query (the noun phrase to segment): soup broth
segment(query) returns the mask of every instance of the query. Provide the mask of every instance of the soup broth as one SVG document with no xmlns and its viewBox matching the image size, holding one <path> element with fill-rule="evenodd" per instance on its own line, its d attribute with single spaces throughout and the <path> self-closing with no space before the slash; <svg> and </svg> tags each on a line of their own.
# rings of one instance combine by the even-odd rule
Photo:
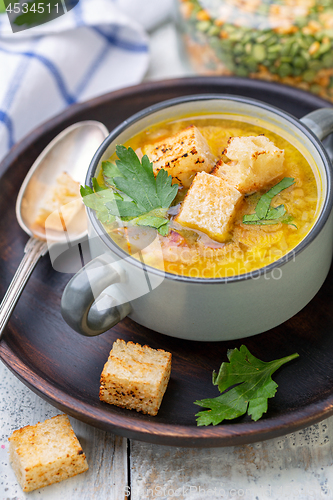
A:
<svg viewBox="0 0 333 500">
<path fill-rule="evenodd" d="M 206 140 L 212 153 L 217 160 L 222 157 L 230 137 L 258 136 L 262 134 L 273 142 L 275 146 L 284 151 L 285 172 L 283 177 L 294 178 L 294 184 L 276 195 L 272 201 L 271 206 L 276 207 L 283 204 L 287 212 L 292 218 L 290 223 L 279 222 L 267 225 L 249 225 L 243 223 L 243 215 L 253 213 L 260 197 L 281 179 L 276 180 L 259 191 L 245 195 L 237 211 L 228 239 L 223 242 L 216 241 L 203 232 L 177 223 L 175 219 L 188 189 L 181 188 L 169 210 L 170 230 L 167 236 L 158 235 L 160 247 L 163 254 L 163 261 L 147 248 L 140 253 L 146 264 L 163 269 L 169 273 L 197 278 L 220 278 L 239 275 L 250 272 L 274 262 L 296 247 L 310 231 L 316 219 L 319 207 L 318 182 L 320 182 L 317 172 L 296 147 L 284 138 L 264 127 L 249 123 L 244 119 L 233 119 L 215 115 L 209 116 L 186 117 L 172 122 L 164 122 L 143 131 L 127 142 L 124 146 L 131 147 L 140 155 L 146 145 L 160 141 L 192 125 L 196 126 Z M 140 232 L 147 238 L 152 231 L 156 237 L 156 231 L 150 228 L 136 227 L 119 228 L 111 224 L 105 226 L 106 231 L 119 247 L 137 257 L 138 247 L 135 240 Z M 103 175 L 100 171 L 98 178 L 103 184 Z"/>
</svg>

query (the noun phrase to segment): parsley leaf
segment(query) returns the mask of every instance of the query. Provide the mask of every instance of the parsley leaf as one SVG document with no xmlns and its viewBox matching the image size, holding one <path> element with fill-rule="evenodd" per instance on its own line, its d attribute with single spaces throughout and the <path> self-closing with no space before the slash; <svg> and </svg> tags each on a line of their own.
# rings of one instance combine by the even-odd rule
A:
<svg viewBox="0 0 333 500">
<path fill-rule="evenodd" d="M 261 196 L 255 208 L 255 214 L 245 214 L 242 221 L 245 224 L 258 224 L 256 225 L 275 224 L 281 222 L 289 224 L 293 219 L 291 215 L 287 214 L 284 205 L 279 206 L 274 208 L 270 206 L 272 199 L 283 190 L 294 184 L 294 179 L 285 177 L 277 184 L 271 188 L 268 192 Z"/>
<path fill-rule="evenodd" d="M 83 199 L 84 204 L 88 207 L 96 211 L 96 215 L 102 223 L 111 223 L 115 220 L 115 216 L 111 214 L 107 207 L 107 202 L 113 201 L 118 195 L 111 190 L 103 187 L 99 185 L 97 179 L 93 178 L 93 189 L 88 186 L 80 186 L 80 193 Z"/>
<path fill-rule="evenodd" d="M 81 193 L 85 204 L 96 211 L 97 216 L 103 223 L 106 218 L 110 221 L 118 216 L 123 220 L 131 220 L 131 224 L 154 227 L 163 236 L 167 235 L 169 230 L 169 222 L 167 216 L 167 210 L 177 194 L 179 185 L 172 185 L 172 177 L 162 168 L 155 177 L 152 164 L 146 155 L 140 160 L 133 149 L 118 144 L 116 151 L 118 158 L 115 165 L 109 161 L 102 162 L 103 177 L 108 188 L 101 187 L 95 178 L 92 179 L 93 185 L 93 193 L 99 199 L 94 201 L 86 200 L 86 194 L 93 194 L 84 190 Z M 109 195 L 104 194 L 105 190 L 110 191 Z"/>
<path fill-rule="evenodd" d="M 223 362 L 218 373 L 213 372 L 213 384 L 218 386 L 219 391 L 223 394 L 215 398 L 199 400 L 194 403 L 210 410 L 202 411 L 196 414 L 197 418 L 197 425 L 202 426 L 211 424 L 216 425 L 226 419 L 228 420 L 236 418 L 246 413 L 251 416 L 252 420 L 257 421 L 267 411 L 268 399 L 274 397 L 278 386 L 272 379 L 271 375 L 284 364 L 299 356 L 297 353 L 291 355 L 280 359 L 269 362 L 262 361 L 252 355 L 246 347 L 242 345 L 239 350 L 236 348 L 228 351 L 227 355 L 230 362 Z"/>
<path fill-rule="evenodd" d="M 166 170 L 162 169 L 158 173 L 156 180 L 156 188 L 157 196 L 160 202 L 161 208 L 169 208 L 172 202 L 177 194 L 179 185 L 177 184 L 171 185 L 171 176 L 169 176 Z"/>
<path fill-rule="evenodd" d="M 160 170 L 155 179 L 153 171 L 153 165 L 145 154 L 141 162 L 132 148 L 127 148 L 123 146 L 117 146 L 116 150 L 119 160 L 115 161 L 117 166 L 123 177 L 114 177 L 114 183 L 118 189 L 132 198 L 139 208 L 141 208 L 143 213 L 148 212 L 157 208 L 168 208 L 178 192 L 178 184 L 171 185 L 172 178 L 164 170 Z"/>
<path fill-rule="evenodd" d="M 167 209 L 156 209 L 140 216 L 136 219 L 132 219 L 132 223 L 143 226 L 149 226 L 154 227 L 160 231 L 158 232 L 164 231 L 163 226 L 168 226 L 168 220 L 166 216 Z"/>
<path fill-rule="evenodd" d="M 103 161 L 102 164 L 103 177 L 106 184 L 106 185 L 110 186 L 115 187 L 114 180 L 113 182 L 114 177 L 120 177 L 121 173 L 116 164 L 109 161 Z"/>
</svg>

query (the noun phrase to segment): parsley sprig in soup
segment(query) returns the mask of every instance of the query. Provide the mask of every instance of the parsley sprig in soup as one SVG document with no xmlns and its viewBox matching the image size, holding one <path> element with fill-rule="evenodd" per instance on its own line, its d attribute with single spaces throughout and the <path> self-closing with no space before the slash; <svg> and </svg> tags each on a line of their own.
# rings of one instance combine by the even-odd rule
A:
<svg viewBox="0 0 333 500">
<path fill-rule="evenodd" d="M 109 235 L 123 249 L 135 257 L 145 241 L 152 241 L 157 234 L 164 259 L 157 258 L 152 246 L 146 245 L 144 259 L 146 264 L 156 267 L 163 267 L 166 272 L 198 278 L 217 278 L 244 274 L 265 266 L 277 260 L 294 248 L 306 235 L 314 224 L 318 200 L 316 179 L 313 170 L 300 151 L 285 139 L 265 128 L 242 121 L 221 118 L 217 116 L 205 117 L 198 116 L 159 124 L 142 132 L 123 145 L 117 146 L 115 154 L 103 164 L 97 178 L 93 178 L 93 188 L 81 186 L 81 194 L 86 205 L 93 209 Z"/>
</svg>

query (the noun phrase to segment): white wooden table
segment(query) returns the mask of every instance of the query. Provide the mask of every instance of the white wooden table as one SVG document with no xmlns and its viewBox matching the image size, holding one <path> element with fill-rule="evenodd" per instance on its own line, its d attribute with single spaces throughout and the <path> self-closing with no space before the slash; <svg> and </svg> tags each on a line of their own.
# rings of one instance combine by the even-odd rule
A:
<svg viewBox="0 0 333 500">
<path fill-rule="evenodd" d="M 284 437 L 250 445 L 207 449 L 190 449 L 162 446 L 128 440 L 99 430 L 72 418 L 70 420 L 86 454 L 90 471 L 67 480 L 28 494 L 22 493 L 8 461 L 8 437 L 14 429 L 52 417 L 59 412 L 28 389 L 0 364 L 0 415 L 1 421 L 0 444 L 0 500 L 117 500 L 124 500 L 126 493 L 131 493 L 130 500 L 158 499 L 165 500 L 177 499 L 184 500 L 244 499 L 249 500 L 314 500 L 333 498 L 333 417 L 299 432 L 290 434 Z"/>
<path fill-rule="evenodd" d="M 18 485 L 8 461 L 8 438 L 14 430 L 28 424 L 32 425 L 58 414 L 60 412 L 38 397 L 13 376 L 5 366 L 0 363 L 0 500 L 81 500 L 123 500 L 127 497 L 131 500 L 158 499 L 165 500 L 230 499 L 263 500 L 308 500 L 333 499 L 333 417 L 306 429 L 280 438 L 250 445 L 208 449 L 186 449 L 154 445 L 125 439 L 104 432 L 71 418 L 71 422 L 87 456 L 89 471 L 68 480 L 25 495 Z M 175 34 L 172 24 L 167 23 L 152 34 L 152 60 L 147 79 L 153 79 L 184 76 L 186 72 L 178 58 Z"/>
</svg>

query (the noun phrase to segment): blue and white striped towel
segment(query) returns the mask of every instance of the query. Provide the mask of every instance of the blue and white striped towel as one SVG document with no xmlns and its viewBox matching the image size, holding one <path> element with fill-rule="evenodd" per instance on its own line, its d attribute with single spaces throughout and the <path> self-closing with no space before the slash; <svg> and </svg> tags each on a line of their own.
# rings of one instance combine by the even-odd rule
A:
<svg viewBox="0 0 333 500">
<path fill-rule="evenodd" d="M 145 30 L 150 28 L 169 12 L 170 0 L 91 0 L 80 0 L 77 6 L 68 13 L 46 24 L 13 34 L 6 15 L 0 15 L 0 160 L 17 141 L 35 127 L 52 116 L 60 112 L 67 106 L 125 86 L 133 85 L 141 81 L 148 67 L 149 55 L 148 37 Z"/>
</svg>

